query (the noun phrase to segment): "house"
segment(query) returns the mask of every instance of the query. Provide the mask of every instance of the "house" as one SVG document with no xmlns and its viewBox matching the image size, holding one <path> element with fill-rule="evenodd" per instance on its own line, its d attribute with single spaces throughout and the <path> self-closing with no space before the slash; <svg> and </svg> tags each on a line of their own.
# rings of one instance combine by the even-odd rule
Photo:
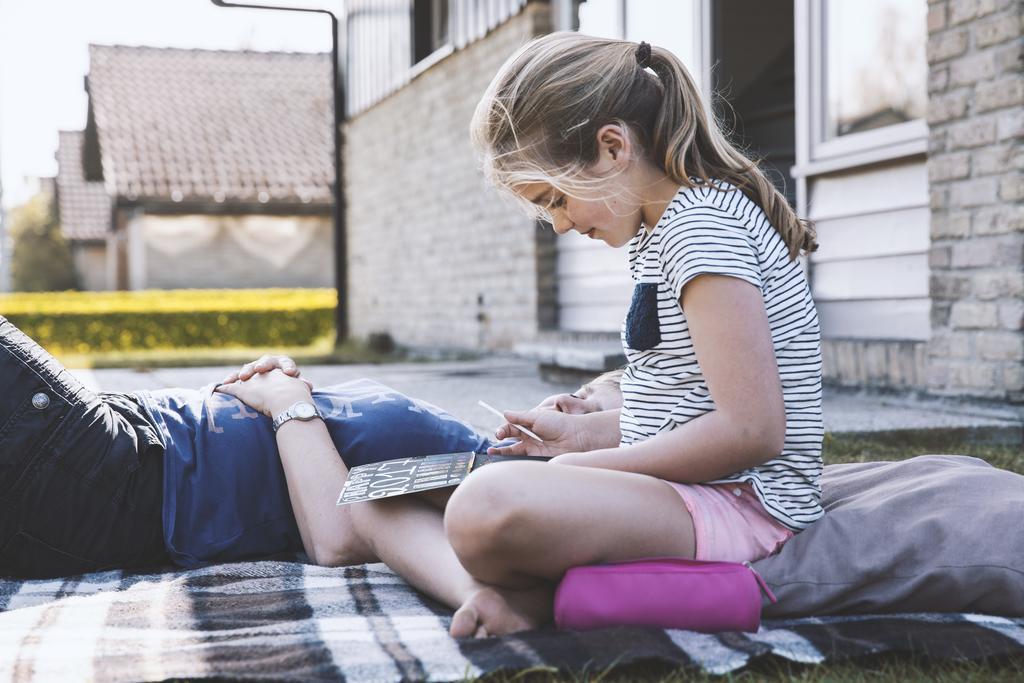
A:
<svg viewBox="0 0 1024 683">
<path fill-rule="evenodd" d="M 87 79 L 88 117 L 84 133 L 62 133 L 58 183 L 62 224 L 72 244 L 82 280 L 88 288 L 107 289 L 334 286 L 332 205 L 331 68 L 328 55 L 92 45 Z"/>
<path fill-rule="evenodd" d="M 106 260 L 107 238 L 110 231 L 112 215 L 111 199 L 101 181 L 87 181 L 85 177 L 82 156 L 84 133 L 80 131 L 60 131 L 57 154 L 58 171 L 55 181 L 55 200 L 62 233 L 71 250 L 73 262 L 81 289 L 92 291 L 109 289 Z"/>
<path fill-rule="evenodd" d="M 833 383 L 1024 402 L 1024 186 L 1020 171 L 1024 89 L 1020 61 L 1022 5 L 1007 0 L 855 3 L 838 0 L 678 0 L 656 3 L 643 0 L 493 0 L 350 0 L 347 26 L 349 102 L 345 162 L 347 175 L 350 327 L 354 336 L 386 331 L 402 344 L 500 349 L 537 341 L 571 348 L 584 339 L 614 340 L 631 293 L 623 254 L 535 224 L 483 186 L 466 132 L 474 105 L 500 64 L 520 44 L 557 26 L 660 45 L 676 51 L 708 93 L 725 93 L 714 105 L 721 117 L 736 120 L 734 135 L 769 166 L 801 214 L 816 221 L 821 248 L 805 260 L 822 323 L 824 374 Z"/>
</svg>

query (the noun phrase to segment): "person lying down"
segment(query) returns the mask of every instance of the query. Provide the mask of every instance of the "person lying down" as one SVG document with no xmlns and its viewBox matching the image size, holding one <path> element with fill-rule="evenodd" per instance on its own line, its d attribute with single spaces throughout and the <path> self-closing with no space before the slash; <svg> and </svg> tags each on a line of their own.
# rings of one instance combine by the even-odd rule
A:
<svg viewBox="0 0 1024 683">
<path fill-rule="evenodd" d="M 334 566 L 387 560 L 416 586 L 457 608 L 467 595 L 439 588 L 429 565 L 411 567 L 418 553 L 442 563 L 458 562 L 444 536 L 443 511 L 451 490 L 423 492 L 400 504 L 335 506 L 349 468 L 386 459 L 462 451 L 484 452 L 496 444 L 450 413 L 366 378 L 313 390 L 290 358 L 269 356 L 247 365 L 221 383 L 203 387 L 93 394 L 78 382 L 58 361 L 0 316 L 0 421 L 3 425 L 0 487 L 11 501 L 0 538 L 0 574 L 22 578 L 54 577 L 113 568 L 131 569 L 170 563 L 189 568 L 211 563 L 255 559 L 304 550 L 313 563 Z M 546 398 L 537 409 L 575 414 L 616 408 L 620 400 L 614 383 L 604 376 L 573 393 Z M 288 440 L 288 420 L 275 427 L 269 415 L 278 416 L 304 401 L 314 404 L 316 417 L 334 445 L 331 453 L 310 452 L 303 440 Z M 250 405 L 230 393 L 242 386 L 259 389 L 260 399 L 247 394 Z"/>
</svg>

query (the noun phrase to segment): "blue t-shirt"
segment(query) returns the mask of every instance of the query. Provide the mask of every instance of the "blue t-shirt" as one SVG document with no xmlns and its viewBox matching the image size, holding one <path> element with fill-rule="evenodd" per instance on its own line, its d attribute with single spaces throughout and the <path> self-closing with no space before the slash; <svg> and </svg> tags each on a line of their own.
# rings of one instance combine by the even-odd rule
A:
<svg viewBox="0 0 1024 683">
<path fill-rule="evenodd" d="M 173 562 L 186 567 L 265 556 L 302 549 L 270 420 L 231 396 L 213 391 L 214 384 L 198 390 L 168 389 L 136 393 L 166 441 L 164 476 L 163 520 L 165 545 Z M 348 467 L 402 457 L 469 451 L 484 452 L 491 443 L 463 421 L 430 404 L 406 396 L 372 380 L 362 379 L 313 391 L 313 399 L 324 418 L 334 443 Z"/>
</svg>

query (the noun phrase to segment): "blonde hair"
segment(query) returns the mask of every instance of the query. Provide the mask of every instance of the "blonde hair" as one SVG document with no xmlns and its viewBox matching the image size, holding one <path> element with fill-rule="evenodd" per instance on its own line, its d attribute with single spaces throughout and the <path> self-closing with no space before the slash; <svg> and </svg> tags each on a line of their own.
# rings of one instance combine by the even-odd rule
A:
<svg viewBox="0 0 1024 683">
<path fill-rule="evenodd" d="M 614 370 L 603 373 L 592 380 L 584 384 L 576 393 L 582 398 L 588 398 L 599 386 L 609 386 L 620 390 L 621 380 L 625 368 L 619 368 Z"/>
<path fill-rule="evenodd" d="M 492 184 L 510 192 L 531 211 L 545 215 L 513 190 L 529 183 L 548 183 L 569 196 L 587 197 L 608 179 L 589 176 L 585 170 L 598 160 L 597 130 L 610 123 L 620 124 L 652 163 L 659 165 L 670 179 L 682 186 L 731 184 L 758 205 L 787 244 L 791 260 L 818 247 L 813 227 L 797 216 L 786 200 L 753 161 L 734 147 L 722 134 L 716 121 L 705 109 L 697 86 L 681 61 L 669 50 L 652 46 L 648 71 L 637 62 L 637 43 L 589 36 L 573 32 L 556 32 L 536 39 L 523 46 L 504 63 L 478 104 L 471 125 L 471 137 L 482 158 L 484 174 Z"/>
</svg>

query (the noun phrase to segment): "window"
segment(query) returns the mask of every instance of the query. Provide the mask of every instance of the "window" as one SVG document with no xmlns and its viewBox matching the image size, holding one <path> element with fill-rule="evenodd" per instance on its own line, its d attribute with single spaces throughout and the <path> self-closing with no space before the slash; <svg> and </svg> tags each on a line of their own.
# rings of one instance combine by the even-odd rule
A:
<svg viewBox="0 0 1024 683">
<path fill-rule="evenodd" d="M 927 108 L 925 32 L 927 6 L 922 0 L 828 0 L 825 8 L 824 29 L 826 71 L 825 76 L 824 138 L 828 139 L 923 118 Z"/>
<path fill-rule="evenodd" d="M 810 146 L 808 159 L 798 164 L 797 175 L 805 175 L 926 152 L 927 146 L 927 127 L 925 119 L 927 104 L 927 4 L 921 0 L 798 0 L 798 25 L 804 21 L 810 44 L 809 54 L 797 51 L 798 69 L 805 63 L 809 71 L 806 86 L 807 106 Z"/>
<path fill-rule="evenodd" d="M 413 5 L 412 38 L 412 63 L 417 64 L 449 43 L 449 0 L 414 0 Z"/>
</svg>

